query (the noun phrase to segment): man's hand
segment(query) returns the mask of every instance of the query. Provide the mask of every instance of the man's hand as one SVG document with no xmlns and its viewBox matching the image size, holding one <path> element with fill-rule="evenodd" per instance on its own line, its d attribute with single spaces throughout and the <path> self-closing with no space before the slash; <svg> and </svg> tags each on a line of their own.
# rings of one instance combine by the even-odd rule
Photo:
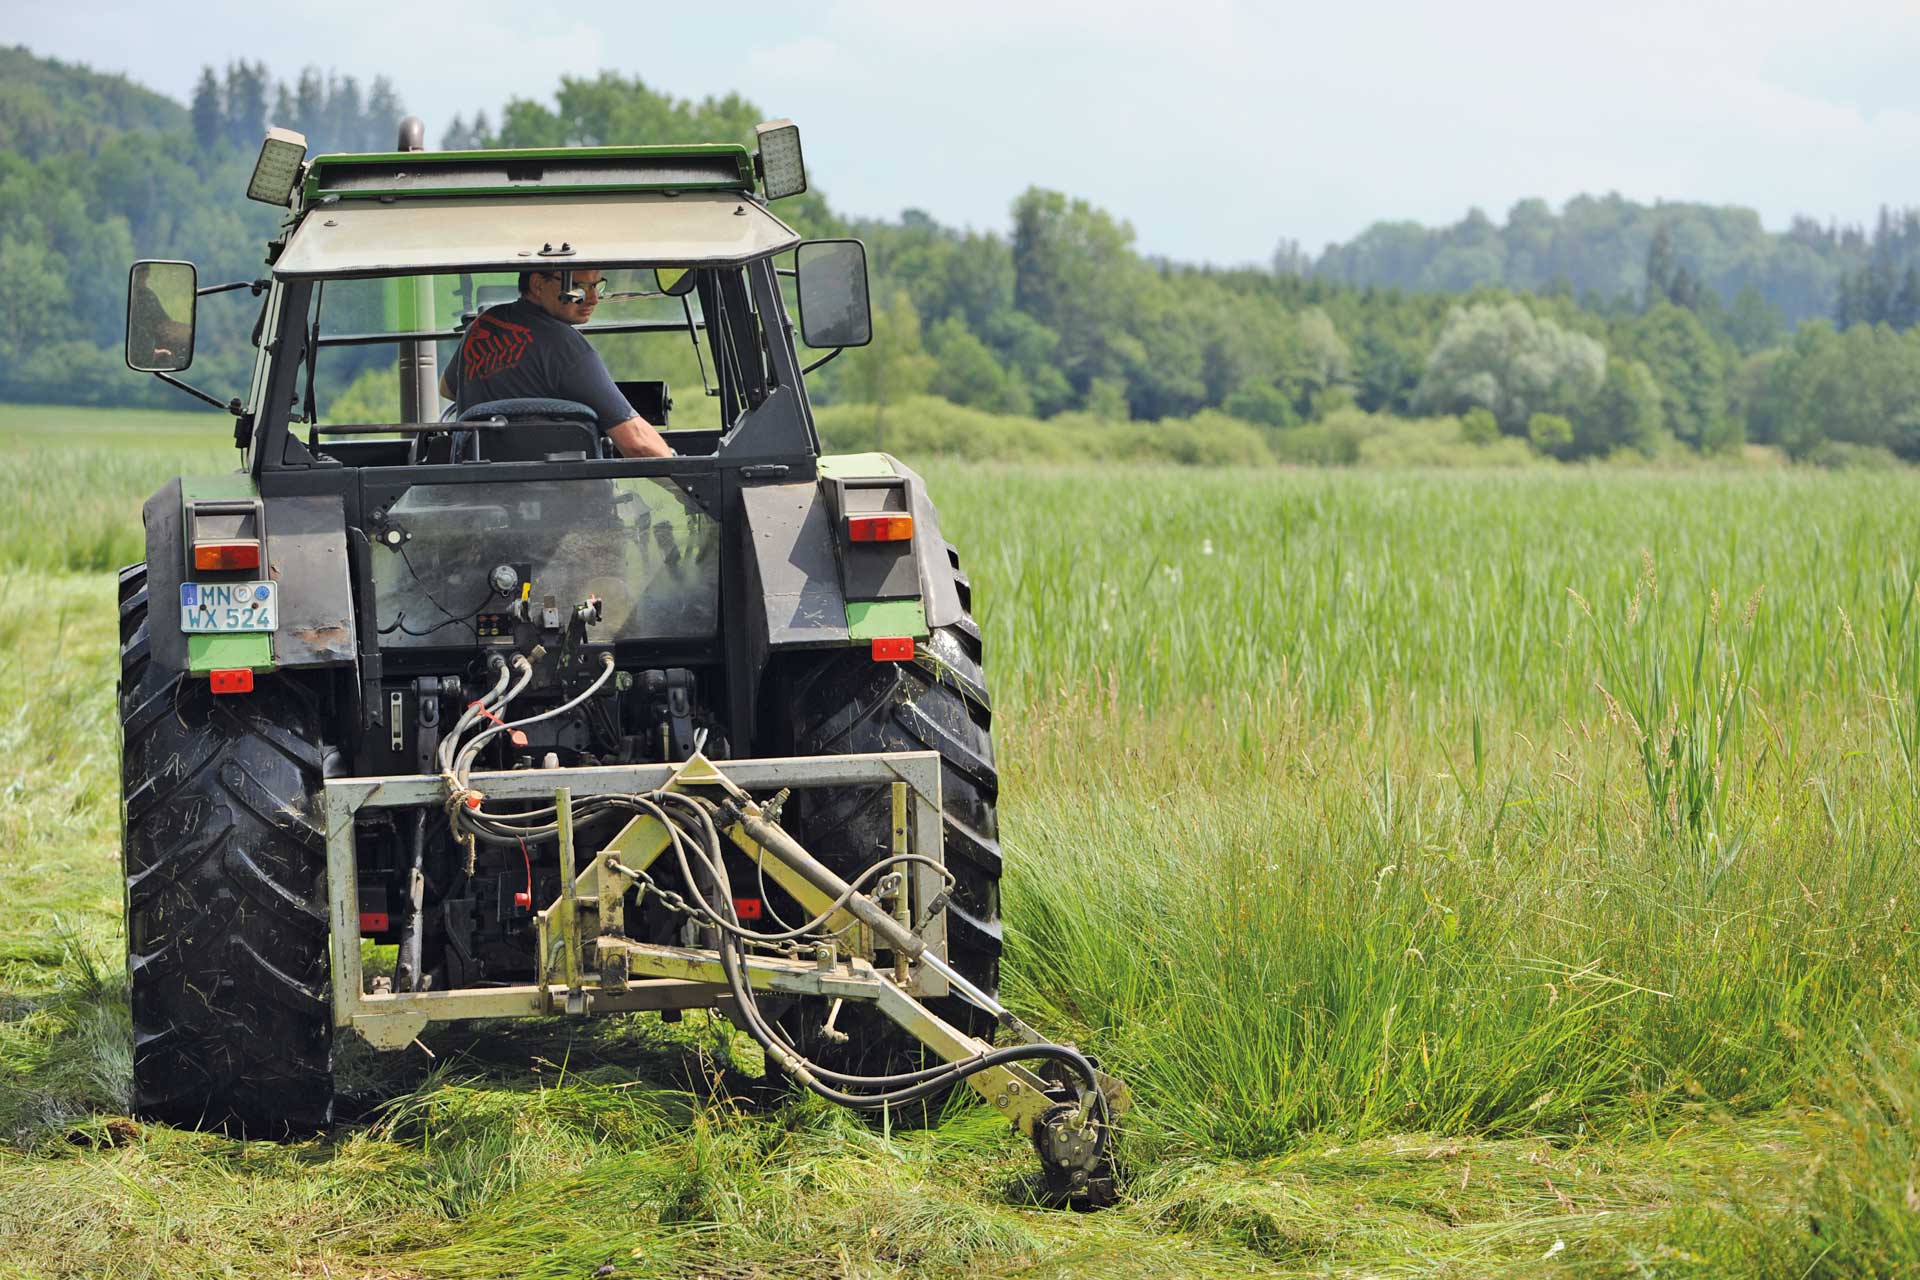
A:
<svg viewBox="0 0 1920 1280">
<path fill-rule="evenodd" d="M 661 457 L 671 456 L 671 450 L 656 428 L 643 417 L 637 415 L 610 429 L 607 433 L 621 456 L 630 458 Z"/>
</svg>

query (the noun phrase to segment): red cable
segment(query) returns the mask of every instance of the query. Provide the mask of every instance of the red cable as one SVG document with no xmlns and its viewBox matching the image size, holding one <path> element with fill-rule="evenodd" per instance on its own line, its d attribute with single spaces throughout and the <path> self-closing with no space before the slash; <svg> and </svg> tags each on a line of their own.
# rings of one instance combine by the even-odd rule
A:
<svg viewBox="0 0 1920 1280">
<path fill-rule="evenodd" d="M 532 898 L 531 894 L 532 888 L 530 857 L 524 838 L 518 841 L 523 853 L 523 861 L 526 867 L 526 893 L 516 895 L 517 904 L 531 909 Z"/>
</svg>

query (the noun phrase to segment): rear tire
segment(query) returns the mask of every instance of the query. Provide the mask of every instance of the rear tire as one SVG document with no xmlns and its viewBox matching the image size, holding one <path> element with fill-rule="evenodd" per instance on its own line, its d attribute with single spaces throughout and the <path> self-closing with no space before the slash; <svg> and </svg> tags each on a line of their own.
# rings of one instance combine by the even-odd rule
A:
<svg viewBox="0 0 1920 1280">
<path fill-rule="evenodd" d="M 991 736 L 991 706 L 983 674 L 980 632 L 968 613 L 955 624 L 935 629 L 908 663 L 874 662 L 865 649 L 826 651 L 790 666 L 784 693 L 791 734 L 787 747 L 796 756 L 932 750 L 942 755 L 944 862 L 957 879 L 947 911 L 949 964 L 984 990 L 997 995 L 1002 938 L 999 911 L 1001 860 L 996 814 L 998 786 Z M 891 809 L 884 790 L 796 791 L 786 822 L 803 844 L 848 880 L 891 853 Z M 823 1005 L 803 1001 L 781 1017 L 782 1028 L 806 1056 L 829 1068 L 855 1074 L 887 1074 L 931 1064 L 938 1060 L 908 1033 L 867 1004 L 845 1004 L 835 1026 L 849 1038 L 841 1044 L 822 1035 Z M 936 1014 L 963 1031 L 991 1041 L 993 1018 L 954 996 L 928 1002 Z M 937 1113 L 945 1094 L 894 1114 L 910 1123 Z M 947 548 L 964 607 L 970 607 L 970 586 L 951 547 Z"/>
<path fill-rule="evenodd" d="M 322 698 L 296 675 L 263 674 L 251 694 L 214 697 L 207 681 L 160 669 L 150 659 L 146 566 L 137 564 L 120 574 L 120 710 L 123 792 L 123 856 L 134 1047 L 133 1111 L 167 1123 L 271 1138 L 310 1132 L 332 1123 L 333 1097 L 325 845 L 317 805 L 326 763 Z"/>
</svg>

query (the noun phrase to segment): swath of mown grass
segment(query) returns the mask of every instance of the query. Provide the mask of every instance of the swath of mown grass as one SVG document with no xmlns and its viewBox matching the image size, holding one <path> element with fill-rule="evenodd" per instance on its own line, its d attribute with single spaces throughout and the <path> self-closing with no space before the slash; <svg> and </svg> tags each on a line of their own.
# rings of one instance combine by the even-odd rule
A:
<svg viewBox="0 0 1920 1280">
<path fill-rule="evenodd" d="M 1780 1121 L 1779 1103 L 1840 1098 L 1831 1067 L 1911 1001 L 1912 775 L 1896 739 L 1911 699 L 1909 477 L 1489 476 L 932 471 L 946 532 L 962 545 L 988 639 L 1003 774 L 1010 991 L 1041 1025 L 1075 1035 L 1134 1085 L 1134 1195 L 1120 1210 L 1088 1220 L 1023 1210 L 1008 1189 L 1031 1158 L 988 1114 L 963 1110 L 933 1135 L 878 1134 L 810 1104 L 744 1111 L 661 1066 L 675 1050 L 649 1023 L 567 1031 L 588 1067 L 522 1026 L 498 1041 L 435 1039 L 444 1061 L 355 1058 L 349 1075 L 379 1110 L 332 1141 L 281 1146 L 124 1125 L 124 995 L 119 983 L 110 578 L 26 574 L 23 563 L 73 570 L 61 514 L 137 546 L 138 500 L 173 468 L 169 443 L 113 474 L 128 503 L 0 515 L 9 599 L 35 607 L 0 610 L 0 731 L 16 768 L 0 810 L 0 887 L 10 903 L 0 1054 L 0 1274 L 198 1273 L 525 1274 L 966 1274 L 1527 1273 L 1707 1257 L 1675 1201 L 1740 1189 L 1753 1219 L 1797 1194 L 1785 1172 L 1821 1139 Z M 1648 783 L 1645 753 L 1596 685 L 1635 687 L 1665 725 L 1663 699 L 1606 673 L 1605 645 L 1669 672 L 1690 668 L 1718 593 L 1722 629 L 1761 585 L 1765 600 L 1739 645 L 1740 730 L 1675 758 L 1711 789 L 1708 824 L 1685 823 Z M 1626 621 L 1652 559 L 1662 604 Z M 85 494 L 58 460 L 35 471 Z M 1724 693 L 1705 662 L 1692 690 Z"/>
</svg>

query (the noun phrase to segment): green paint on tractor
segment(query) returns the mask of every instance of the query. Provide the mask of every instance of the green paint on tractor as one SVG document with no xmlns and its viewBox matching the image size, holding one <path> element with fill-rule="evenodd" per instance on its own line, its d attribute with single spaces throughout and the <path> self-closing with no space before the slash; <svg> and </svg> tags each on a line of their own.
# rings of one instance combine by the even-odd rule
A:
<svg viewBox="0 0 1920 1280">
<path fill-rule="evenodd" d="M 188 636 L 189 673 L 202 676 L 212 671 L 245 668 L 258 672 L 271 670 L 273 666 L 271 634 L 261 633 L 197 634 Z"/>
<path fill-rule="evenodd" d="M 847 603 L 846 610 L 850 638 L 858 641 L 900 636 L 925 637 L 929 632 L 922 603 L 919 599 L 897 600 Z"/>
<path fill-rule="evenodd" d="M 821 476 L 844 479 L 892 476 L 897 474 L 888 455 L 876 452 L 854 454 L 821 456 L 818 460 L 818 471 Z"/>
</svg>

